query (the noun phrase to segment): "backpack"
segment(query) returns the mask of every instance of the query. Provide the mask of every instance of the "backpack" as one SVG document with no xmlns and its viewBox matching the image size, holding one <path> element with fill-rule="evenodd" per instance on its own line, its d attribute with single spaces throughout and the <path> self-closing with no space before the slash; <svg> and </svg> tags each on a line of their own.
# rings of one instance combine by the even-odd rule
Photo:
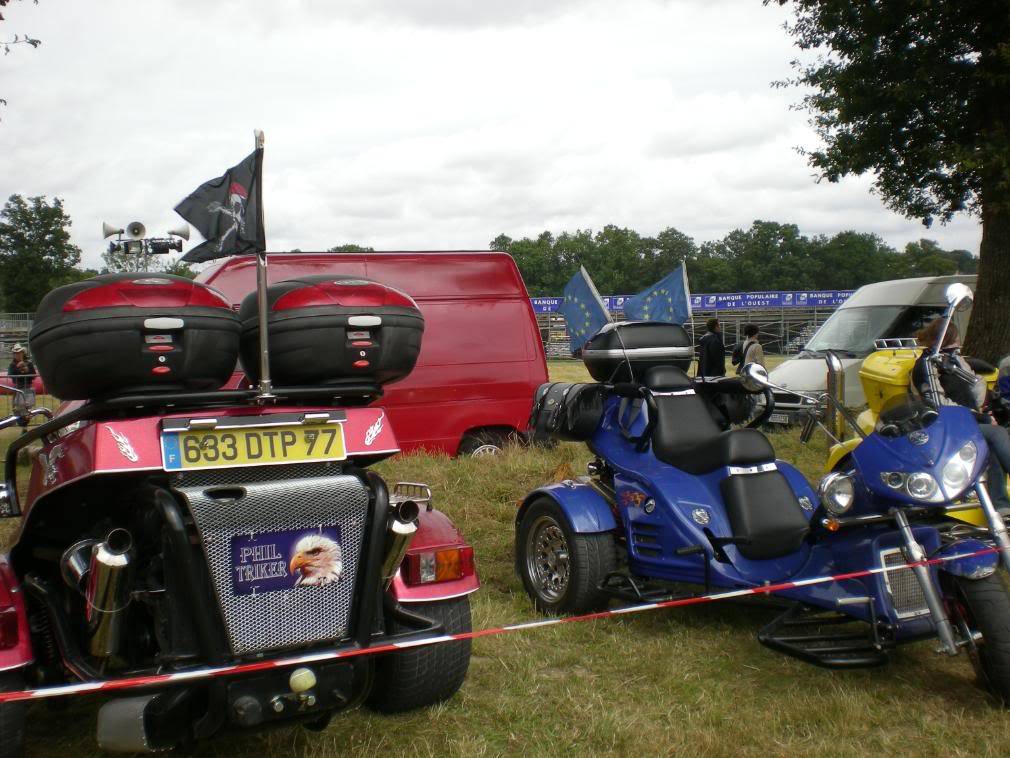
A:
<svg viewBox="0 0 1010 758">
<path fill-rule="evenodd" d="M 745 351 L 746 341 L 741 341 L 734 345 L 731 355 L 731 363 L 735 366 L 742 366 L 745 358 Z"/>
</svg>

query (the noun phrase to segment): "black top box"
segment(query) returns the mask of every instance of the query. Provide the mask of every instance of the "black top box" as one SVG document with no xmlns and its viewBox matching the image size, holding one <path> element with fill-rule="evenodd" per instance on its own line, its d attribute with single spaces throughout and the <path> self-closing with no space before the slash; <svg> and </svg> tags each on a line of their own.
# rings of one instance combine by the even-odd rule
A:
<svg viewBox="0 0 1010 758">
<path fill-rule="evenodd" d="M 297 386 L 337 384 L 351 380 L 384 384 L 404 378 L 413 369 L 420 351 L 424 320 L 416 304 L 410 296 L 396 289 L 371 280 L 343 275 L 315 275 L 289 280 L 270 286 L 267 291 L 269 344 L 271 380 L 277 385 Z M 239 312 L 242 328 L 240 359 L 243 370 L 254 383 L 260 379 L 259 326 L 255 292 L 242 301 Z"/>
<path fill-rule="evenodd" d="M 582 352 L 582 358 L 593 379 L 604 382 L 619 382 L 640 381 L 647 370 L 655 366 L 672 365 L 687 371 L 694 357 L 694 348 L 688 333 L 678 324 L 653 321 L 626 321 L 607 324 L 589 340 Z"/>
<path fill-rule="evenodd" d="M 224 384 L 235 368 L 238 352 L 239 322 L 225 297 L 212 288 L 183 277 L 142 272 L 104 275 L 54 289 L 41 300 L 29 338 L 36 363 L 47 391 L 62 399 L 89 399 L 125 393 L 215 390 Z"/>
</svg>

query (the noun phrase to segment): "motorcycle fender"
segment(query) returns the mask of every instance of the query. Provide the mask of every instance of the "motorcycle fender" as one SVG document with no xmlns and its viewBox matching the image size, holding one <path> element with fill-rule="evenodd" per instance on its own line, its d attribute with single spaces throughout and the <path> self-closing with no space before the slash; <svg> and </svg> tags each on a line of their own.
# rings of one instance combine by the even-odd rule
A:
<svg viewBox="0 0 1010 758">
<path fill-rule="evenodd" d="M 588 484 L 566 480 L 566 481 L 537 489 L 528 495 L 517 512 L 516 523 L 517 528 L 526 510 L 533 501 L 541 497 L 551 498 L 557 503 L 566 517 L 573 533 L 598 533 L 616 530 L 617 524 L 609 504 L 599 493 Z"/>
<path fill-rule="evenodd" d="M 6 554 L 1 554 L 0 559 L 0 614 L 15 614 L 17 619 L 18 638 L 16 644 L 6 649 L 0 649 L 0 672 L 21 668 L 33 662 L 33 654 L 27 615 L 23 597 L 16 575 L 10 565 Z"/>
<path fill-rule="evenodd" d="M 476 591 L 480 585 L 476 569 L 474 574 L 455 580 L 422 585 L 409 585 L 403 580 L 403 571 L 398 571 L 390 585 L 390 590 L 397 601 L 403 603 L 414 603 L 440 601 L 467 595 Z M 423 509 L 418 518 L 418 529 L 410 543 L 408 553 L 429 550 L 433 551 L 468 544 L 461 533 L 450 519 L 441 511 Z"/>
<path fill-rule="evenodd" d="M 978 540 L 972 539 L 964 539 L 944 545 L 933 554 L 932 558 L 946 558 L 952 556 L 961 556 L 968 555 L 972 557 L 951 558 L 937 565 L 940 570 L 952 575 L 970 579 L 981 579 L 992 575 L 997 569 L 999 561 L 999 555 L 990 546 Z M 990 551 L 980 555 L 970 555 L 981 551 Z"/>
<path fill-rule="evenodd" d="M 833 471 L 840 461 L 850 454 L 859 444 L 862 440 L 858 436 L 838 444 L 833 445 L 830 449 L 824 468 L 825 473 L 829 473 Z"/>
</svg>

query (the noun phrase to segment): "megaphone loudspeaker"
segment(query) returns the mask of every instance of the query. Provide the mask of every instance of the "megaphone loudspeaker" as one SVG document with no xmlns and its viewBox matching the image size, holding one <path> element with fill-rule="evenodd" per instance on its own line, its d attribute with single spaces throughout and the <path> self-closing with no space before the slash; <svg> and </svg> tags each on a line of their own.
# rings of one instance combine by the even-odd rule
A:
<svg viewBox="0 0 1010 758">
<path fill-rule="evenodd" d="M 176 236 L 181 238 L 185 240 L 189 240 L 190 234 L 190 228 L 188 224 L 184 224 L 179 227 L 174 229 L 170 229 L 167 233 L 169 235 Z"/>
<path fill-rule="evenodd" d="M 133 221 L 126 228 L 126 234 L 132 239 L 143 239 L 146 233 L 146 228 L 144 224 L 138 221 Z"/>
<path fill-rule="evenodd" d="M 107 238 L 113 235 L 122 233 L 125 231 L 121 228 L 118 228 L 104 221 L 102 225 L 103 238 Z"/>
</svg>

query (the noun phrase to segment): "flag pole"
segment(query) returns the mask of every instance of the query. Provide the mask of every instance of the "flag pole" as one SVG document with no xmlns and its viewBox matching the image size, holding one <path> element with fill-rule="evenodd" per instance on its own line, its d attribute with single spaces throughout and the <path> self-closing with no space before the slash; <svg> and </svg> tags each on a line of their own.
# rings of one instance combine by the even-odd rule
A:
<svg viewBox="0 0 1010 758">
<path fill-rule="evenodd" d="M 264 146 L 264 133 L 260 130 L 254 130 L 255 146 L 255 155 L 254 182 L 255 186 L 257 237 L 260 244 L 256 254 L 257 262 L 257 297 L 259 332 L 260 366 L 260 375 L 258 401 L 263 403 L 274 398 L 269 362 L 267 292 L 268 282 L 268 267 L 263 220 L 262 191 L 262 169 Z"/>
</svg>

